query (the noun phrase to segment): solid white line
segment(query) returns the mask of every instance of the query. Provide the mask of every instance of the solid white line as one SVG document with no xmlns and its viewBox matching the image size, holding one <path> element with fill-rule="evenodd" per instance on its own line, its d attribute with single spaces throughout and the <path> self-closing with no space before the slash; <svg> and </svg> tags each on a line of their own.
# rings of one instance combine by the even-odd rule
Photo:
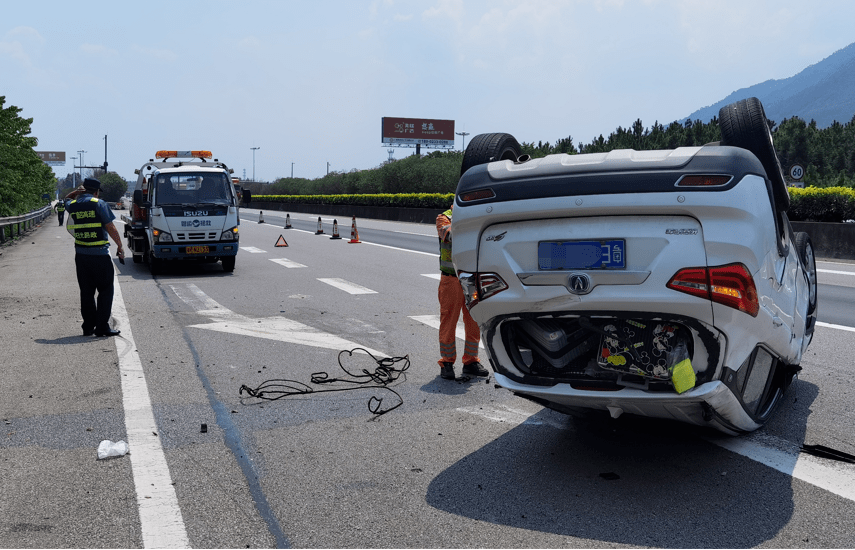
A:
<svg viewBox="0 0 855 550">
<path fill-rule="evenodd" d="M 143 548 L 188 548 L 190 543 L 172 482 L 153 413 L 145 376 L 132 334 L 127 312 L 116 272 L 114 276 L 114 296 L 112 314 L 121 335 L 113 338 L 117 350 L 123 398 L 123 404 L 130 457 L 140 517 Z"/>
<path fill-rule="evenodd" d="M 830 270 L 824 269 L 817 269 L 816 271 L 819 273 L 824 273 L 835 274 L 846 275 L 855 276 L 855 272 L 849 271 Z"/>
<path fill-rule="evenodd" d="M 840 330 L 855 332 L 855 327 L 844 326 L 840 325 L 832 324 L 821 322 L 816 322 L 816 326 L 821 326 L 826 328 L 830 328 Z"/>
<path fill-rule="evenodd" d="M 794 454 L 753 441 L 748 437 L 738 438 L 707 439 L 712 443 L 758 462 L 792 477 L 798 479 L 847 499 L 855 502 L 855 467 L 845 464 L 838 464 L 833 462 L 797 452 Z"/>
<path fill-rule="evenodd" d="M 375 291 L 351 282 L 338 278 L 318 278 L 318 281 L 328 284 L 334 287 L 354 295 L 361 294 L 373 294 L 378 292 Z"/>
<path fill-rule="evenodd" d="M 707 441 L 734 453 L 741 455 L 790 476 L 847 499 L 855 501 L 855 466 L 823 459 L 799 453 L 797 449 L 788 452 L 756 440 L 759 436 L 749 435 L 740 437 L 702 437 Z M 492 407 L 481 406 L 456 409 L 496 422 L 517 425 L 541 425 L 546 423 L 558 429 L 569 429 L 564 424 L 532 420 L 533 415 L 506 407 L 505 411 Z M 781 446 L 794 447 L 790 442 L 768 436 L 762 436 Z"/>
<path fill-rule="evenodd" d="M 283 266 L 287 268 L 304 268 L 308 266 L 289 260 L 285 258 L 271 258 L 270 261 L 274 262 Z"/>
<path fill-rule="evenodd" d="M 371 245 L 381 247 L 408 252 L 426 255 L 435 257 L 439 258 L 439 254 L 423 252 L 386 245 L 378 244 L 365 241 L 359 241 L 362 243 Z"/>
<path fill-rule="evenodd" d="M 440 315 L 423 315 L 421 316 L 410 316 L 410 318 L 427 325 L 435 329 L 439 330 L 440 326 Z M 456 338 L 465 341 L 466 340 L 465 333 L 465 327 L 462 320 L 458 320 L 458 323 L 456 327 L 455 334 Z M 485 349 L 483 343 L 479 340 L 479 349 Z"/>
</svg>

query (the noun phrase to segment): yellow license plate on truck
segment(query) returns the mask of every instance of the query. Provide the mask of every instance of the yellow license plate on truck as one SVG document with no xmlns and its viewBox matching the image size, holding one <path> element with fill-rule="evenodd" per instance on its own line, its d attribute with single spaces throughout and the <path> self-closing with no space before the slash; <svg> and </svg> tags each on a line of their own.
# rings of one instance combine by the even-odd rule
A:
<svg viewBox="0 0 855 550">
<path fill-rule="evenodd" d="M 191 247 L 186 247 L 186 254 L 206 254 L 210 252 L 210 246 L 193 246 Z"/>
</svg>

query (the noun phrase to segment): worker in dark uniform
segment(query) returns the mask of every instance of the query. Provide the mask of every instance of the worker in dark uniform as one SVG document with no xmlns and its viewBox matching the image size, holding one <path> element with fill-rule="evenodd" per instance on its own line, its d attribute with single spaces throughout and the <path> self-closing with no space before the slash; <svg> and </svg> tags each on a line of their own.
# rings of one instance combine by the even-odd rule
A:
<svg viewBox="0 0 855 550">
<path fill-rule="evenodd" d="M 462 373 L 465 375 L 487 377 L 490 372 L 480 364 L 478 356 L 480 337 L 479 327 L 470 314 L 465 304 L 463 290 L 452 262 L 452 205 L 450 209 L 437 216 L 436 223 L 440 248 L 440 268 L 441 274 L 438 295 L 440 306 L 440 323 L 439 336 L 440 358 L 438 362 L 440 367 L 440 376 L 444 379 L 455 380 L 454 365 L 456 358 L 456 329 L 458 320 L 462 311 L 465 330 L 465 338 Z"/>
<path fill-rule="evenodd" d="M 75 255 L 76 273 L 80 291 L 83 336 L 117 336 L 121 331 L 112 329 L 109 324 L 112 309 L 114 270 L 110 256 L 108 234 L 118 246 L 117 255 L 123 261 L 124 251 L 120 236 L 113 222 L 115 217 L 107 203 L 99 199 L 100 183 L 97 179 L 86 178 L 82 186 L 74 190 L 66 196 L 65 205 L 70 217 L 67 228 L 75 240 Z"/>
<path fill-rule="evenodd" d="M 64 222 L 65 209 L 65 205 L 64 201 L 60 200 L 56 204 L 53 209 L 57 212 L 58 218 L 58 223 L 61 227 Z"/>
</svg>

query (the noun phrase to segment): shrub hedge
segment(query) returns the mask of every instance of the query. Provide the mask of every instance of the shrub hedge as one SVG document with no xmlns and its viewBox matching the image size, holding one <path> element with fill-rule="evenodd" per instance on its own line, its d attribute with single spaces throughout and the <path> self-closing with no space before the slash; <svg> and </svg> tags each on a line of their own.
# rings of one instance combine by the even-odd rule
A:
<svg viewBox="0 0 855 550">
<path fill-rule="evenodd" d="M 788 216 L 791 221 L 839 222 L 849 220 L 855 220 L 855 190 L 847 187 L 831 187 L 825 188 L 807 187 L 805 188 L 790 188 L 791 205 L 788 211 Z"/>
<path fill-rule="evenodd" d="M 791 221 L 840 222 L 848 220 L 855 220 L 855 189 L 843 187 L 832 187 L 826 188 L 809 187 L 805 188 L 790 188 L 791 202 L 788 216 Z M 367 206 L 424 208 L 436 209 L 449 207 L 453 199 L 453 193 L 407 193 L 409 194 L 301 195 L 254 195 L 252 201 L 280 203 L 311 204 L 341 204 Z"/>
</svg>

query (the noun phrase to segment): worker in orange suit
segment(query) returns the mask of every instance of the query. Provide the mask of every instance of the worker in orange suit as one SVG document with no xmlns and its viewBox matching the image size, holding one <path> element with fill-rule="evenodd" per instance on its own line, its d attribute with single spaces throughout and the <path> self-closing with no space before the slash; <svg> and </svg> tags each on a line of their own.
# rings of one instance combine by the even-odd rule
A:
<svg viewBox="0 0 855 550">
<path fill-rule="evenodd" d="M 436 223 L 440 249 L 440 268 L 441 274 L 438 295 L 440 306 L 440 318 L 439 341 L 441 358 L 438 362 L 441 368 L 440 375 L 443 379 L 455 380 L 454 364 L 456 360 L 456 327 L 462 309 L 465 329 L 465 342 L 462 360 L 463 364 L 462 373 L 466 375 L 487 377 L 490 372 L 480 364 L 478 354 L 480 331 L 465 305 L 465 298 L 452 261 L 452 205 L 450 209 L 437 216 Z"/>
</svg>

